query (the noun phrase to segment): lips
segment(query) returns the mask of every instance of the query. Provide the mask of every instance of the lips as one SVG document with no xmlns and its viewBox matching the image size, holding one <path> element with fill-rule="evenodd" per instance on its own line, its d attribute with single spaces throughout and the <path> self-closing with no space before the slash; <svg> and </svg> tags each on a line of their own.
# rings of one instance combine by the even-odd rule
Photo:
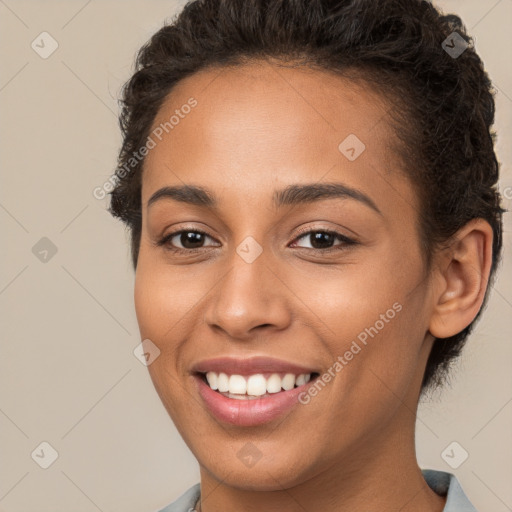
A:
<svg viewBox="0 0 512 512">
<path fill-rule="evenodd" d="M 222 357 L 200 361 L 193 366 L 192 370 L 198 391 L 208 412 L 220 421 L 241 427 L 246 427 L 260 425 L 271 421 L 299 405 L 299 397 L 320 373 L 313 368 L 277 359 L 261 356 L 245 358 Z M 256 379 L 261 380 L 265 377 L 283 375 L 290 377 L 301 376 L 295 383 L 296 387 L 286 385 L 285 389 L 272 391 L 261 396 L 249 396 L 245 394 L 236 395 L 231 393 L 223 393 L 208 384 L 206 374 L 211 378 L 213 374 L 230 376 L 238 381 Z M 256 393 L 261 395 L 265 391 L 261 389 Z M 236 392 L 242 392 L 241 388 Z"/>
<path fill-rule="evenodd" d="M 254 356 L 256 357 L 246 358 L 222 357 L 200 361 L 191 368 L 192 373 L 201 373 L 205 374 L 210 371 L 218 373 L 245 375 L 272 373 L 289 373 L 297 375 L 306 374 L 319 373 L 319 370 L 311 367 L 307 367 L 294 363 L 264 356 Z"/>
</svg>

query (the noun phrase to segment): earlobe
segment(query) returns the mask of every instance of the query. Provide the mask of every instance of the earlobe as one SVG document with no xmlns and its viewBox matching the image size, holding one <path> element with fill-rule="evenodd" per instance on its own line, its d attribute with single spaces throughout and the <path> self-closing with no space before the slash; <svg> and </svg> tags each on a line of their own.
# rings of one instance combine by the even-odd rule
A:
<svg viewBox="0 0 512 512">
<path fill-rule="evenodd" d="M 482 305 L 486 290 L 492 262 L 492 250 L 493 232 L 489 223 L 483 219 L 473 219 L 457 232 L 449 246 L 439 257 L 438 272 L 443 284 L 437 293 L 429 326 L 429 332 L 437 338 L 447 338 L 460 332 L 471 323 L 478 313 Z"/>
</svg>

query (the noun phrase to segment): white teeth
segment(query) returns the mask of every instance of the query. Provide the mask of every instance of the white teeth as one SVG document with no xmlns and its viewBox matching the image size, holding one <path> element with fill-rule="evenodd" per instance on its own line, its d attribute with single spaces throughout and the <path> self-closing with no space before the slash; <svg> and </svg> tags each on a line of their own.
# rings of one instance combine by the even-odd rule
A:
<svg viewBox="0 0 512 512">
<path fill-rule="evenodd" d="M 246 394 L 247 390 L 247 381 L 243 376 L 239 375 L 231 375 L 229 379 L 229 392 L 233 394 Z"/>
<path fill-rule="evenodd" d="M 229 398 L 240 400 L 252 400 L 260 398 L 258 397 L 260 396 L 255 396 L 244 394 L 245 395 L 238 394 L 226 393 L 222 393 L 223 395 L 228 397 Z"/>
<path fill-rule="evenodd" d="M 266 380 L 264 376 L 260 374 L 251 375 L 247 381 L 247 395 L 260 396 L 266 393 Z"/>
<path fill-rule="evenodd" d="M 281 377 L 277 374 L 272 374 L 267 380 L 266 384 L 266 388 L 268 393 L 276 393 L 280 391 L 281 391 Z"/>
<path fill-rule="evenodd" d="M 284 390 L 289 390 L 294 388 L 295 384 L 295 375 L 291 374 L 286 374 L 284 378 L 282 380 L 282 386 Z"/>
<path fill-rule="evenodd" d="M 218 389 L 218 378 L 216 373 L 214 372 L 208 372 L 206 375 L 206 376 L 208 383 L 211 388 L 211 389 L 216 390 Z"/>
<path fill-rule="evenodd" d="M 229 391 L 229 381 L 228 376 L 224 373 L 219 373 L 218 376 L 217 381 L 218 391 L 221 392 L 225 392 Z"/>
<path fill-rule="evenodd" d="M 306 383 L 305 376 L 306 375 L 302 374 L 298 376 L 295 382 L 297 386 L 298 386 L 302 385 Z"/>
<path fill-rule="evenodd" d="M 228 376 L 225 372 L 218 373 L 211 371 L 206 373 L 206 379 L 211 389 L 216 390 L 232 398 L 238 398 L 243 399 L 249 397 L 259 397 L 268 394 L 276 393 L 282 390 L 291 390 L 296 386 L 300 386 L 310 381 L 312 374 L 301 374 L 296 376 L 292 373 L 282 374 L 275 373 L 266 378 L 261 374 L 257 374 L 246 376 L 235 374 Z"/>
</svg>

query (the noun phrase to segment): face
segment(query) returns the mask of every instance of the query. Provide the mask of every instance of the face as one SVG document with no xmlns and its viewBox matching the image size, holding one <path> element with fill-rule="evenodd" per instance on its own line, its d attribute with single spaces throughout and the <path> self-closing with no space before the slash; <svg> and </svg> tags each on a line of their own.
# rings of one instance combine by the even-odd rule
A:
<svg viewBox="0 0 512 512">
<path fill-rule="evenodd" d="M 237 68 L 200 71 L 177 84 L 154 120 L 154 146 L 146 156 L 142 189 L 142 231 L 135 285 L 135 307 L 142 338 L 156 344 L 161 353 L 148 367 L 157 392 L 176 426 L 204 470 L 218 479 L 246 489 L 271 490 L 311 480 L 335 465 L 348 471 L 396 448 L 400 436 L 412 436 L 419 389 L 431 341 L 428 336 L 430 294 L 417 232 L 418 205 L 416 195 L 392 149 L 394 138 L 385 101 L 368 87 L 324 72 L 254 62 Z M 206 371 L 212 383 L 239 396 L 230 398 L 205 384 Z M 260 398 L 239 400 L 246 382 L 251 396 L 266 393 Z M 201 187 L 195 194 L 177 187 Z M 172 128 L 158 129 L 172 118 Z"/>
</svg>

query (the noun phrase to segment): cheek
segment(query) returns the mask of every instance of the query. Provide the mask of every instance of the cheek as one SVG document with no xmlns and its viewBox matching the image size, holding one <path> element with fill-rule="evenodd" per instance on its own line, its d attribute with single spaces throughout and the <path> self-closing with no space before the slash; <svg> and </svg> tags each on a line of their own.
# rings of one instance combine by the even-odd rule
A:
<svg viewBox="0 0 512 512">
<path fill-rule="evenodd" d="M 134 301 L 137 319 L 141 335 L 155 340 L 156 344 L 163 344 L 170 339 L 170 329 L 189 313 L 205 292 L 187 270 L 182 271 L 170 268 L 159 258 L 141 249 L 135 277 L 134 292 Z"/>
<path fill-rule="evenodd" d="M 365 264 L 347 266 L 329 280 L 311 280 L 308 289 L 308 300 L 315 305 L 310 309 L 319 312 L 319 329 L 327 333 L 324 338 L 333 363 L 341 356 L 341 366 L 337 365 L 342 382 L 348 379 L 352 390 L 357 382 L 360 391 L 367 389 L 373 393 L 381 377 L 392 389 L 399 388 L 406 381 L 412 379 L 417 367 L 419 354 L 425 335 L 425 317 L 424 310 L 426 282 L 422 280 L 421 260 L 409 247 L 409 254 L 390 249 L 369 257 Z"/>
<path fill-rule="evenodd" d="M 323 270 L 309 272 L 302 293 L 306 305 L 317 314 L 319 319 L 330 329 L 331 336 L 335 339 L 353 337 L 366 328 L 372 326 L 387 310 L 391 309 L 389 316 L 394 318 L 393 303 L 402 301 L 407 287 L 407 276 L 403 274 L 399 276 L 393 276 L 390 270 L 391 264 L 384 254 L 378 258 L 368 257 L 366 262 L 361 261 L 341 267 L 335 272 L 328 274 Z"/>
<path fill-rule="evenodd" d="M 173 290 L 172 284 L 154 261 L 150 261 L 141 251 L 135 276 L 134 293 L 134 302 L 141 340 L 149 339 L 159 348 L 160 354 L 147 368 L 155 389 L 173 421 L 177 422 L 185 413 L 181 410 L 183 401 L 181 394 L 182 386 L 174 384 L 178 370 L 176 366 L 178 352 L 180 348 L 178 344 L 173 342 L 173 327 L 178 321 L 181 316 L 176 303 L 173 299 L 176 295 L 169 290 Z"/>
<path fill-rule="evenodd" d="M 166 318 L 165 311 L 165 306 L 162 300 L 162 289 L 155 277 L 152 273 L 147 271 L 143 262 L 139 259 L 135 277 L 134 294 L 134 302 L 137 320 L 142 338 L 158 339 L 156 335 L 163 327 Z"/>
</svg>

